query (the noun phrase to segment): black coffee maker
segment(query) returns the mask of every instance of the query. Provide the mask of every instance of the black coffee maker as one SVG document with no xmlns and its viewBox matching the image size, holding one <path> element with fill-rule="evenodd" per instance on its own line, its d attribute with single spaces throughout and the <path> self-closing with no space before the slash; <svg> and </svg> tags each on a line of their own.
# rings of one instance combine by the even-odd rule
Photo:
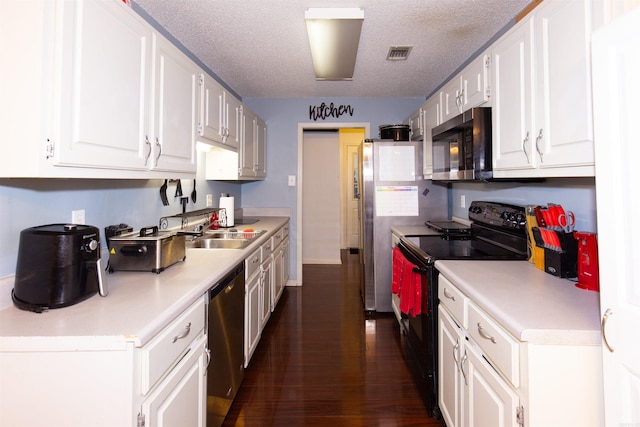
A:
<svg viewBox="0 0 640 427">
<path fill-rule="evenodd" d="M 86 225 L 66 224 L 51 224 L 21 230 L 14 286 L 12 297 L 14 304 L 21 309 L 40 313 L 49 309 L 65 307 L 83 301 L 99 292 L 103 296 L 107 295 L 100 255 L 100 237 L 98 228 Z"/>
</svg>

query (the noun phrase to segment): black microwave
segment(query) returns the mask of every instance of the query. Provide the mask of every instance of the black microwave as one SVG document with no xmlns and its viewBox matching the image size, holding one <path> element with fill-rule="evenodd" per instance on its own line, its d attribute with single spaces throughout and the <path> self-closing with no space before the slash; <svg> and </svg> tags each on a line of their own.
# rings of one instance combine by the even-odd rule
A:
<svg viewBox="0 0 640 427">
<path fill-rule="evenodd" d="M 491 107 L 477 107 L 466 111 L 433 128 L 432 133 L 432 153 L 433 167 L 432 180 L 447 181 L 470 180 L 489 180 L 493 178 L 492 165 L 492 132 Z"/>
</svg>

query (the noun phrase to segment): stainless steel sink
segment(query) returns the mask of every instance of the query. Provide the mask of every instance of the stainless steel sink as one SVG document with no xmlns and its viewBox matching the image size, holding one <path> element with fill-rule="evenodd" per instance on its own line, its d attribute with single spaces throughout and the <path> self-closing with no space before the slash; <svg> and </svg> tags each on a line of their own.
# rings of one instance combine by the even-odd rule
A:
<svg viewBox="0 0 640 427">
<path fill-rule="evenodd" d="M 226 249 L 242 249 L 246 247 L 250 244 L 266 230 L 258 230 L 245 232 L 240 230 L 231 229 L 229 230 L 214 230 L 206 231 L 202 236 L 186 242 L 186 246 L 189 248 L 196 248 L 213 249 L 217 248 Z"/>
<path fill-rule="evenodd" d="M 251 243 L 251 240 L 243 239 L 235 239 L 215 238 L 211 238 L 201 237 L 187 243 L 187 247 L 194 248 L 202 248 L 211 249 L 215 248 L 230 249 L 241 249 L 247 246 Z"/>
</svg>

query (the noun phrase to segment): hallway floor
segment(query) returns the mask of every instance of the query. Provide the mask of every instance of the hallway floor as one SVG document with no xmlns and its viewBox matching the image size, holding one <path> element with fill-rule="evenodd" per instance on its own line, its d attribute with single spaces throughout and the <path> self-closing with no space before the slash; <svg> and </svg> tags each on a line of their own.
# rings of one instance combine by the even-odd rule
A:
<svg viewBox="0 0 640 427">
<path fill-rule="evenodd" d="M 278 306 L 263 332 L 262 338 L 246 372 L 245 379 L 223 426 L 294 426 L 378 426 L 382 427 L 411 426 L 443 427 L 445 423 L 429 418 L 406 363 L 397 322 L 391 314 L 368 316 L 363 311 L 359 288 L 359 256 L 343 251 L 343 265 L 304 265 L 304 287 L 287 287 Z"/>
</svg>

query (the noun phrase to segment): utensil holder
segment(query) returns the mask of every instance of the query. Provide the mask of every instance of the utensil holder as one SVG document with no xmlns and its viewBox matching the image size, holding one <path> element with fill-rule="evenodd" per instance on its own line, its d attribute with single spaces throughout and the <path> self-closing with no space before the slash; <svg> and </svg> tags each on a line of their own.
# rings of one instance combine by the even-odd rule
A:
<svg viewBox="0 0 640 427">
<path fill-rule="evenodd" d="M 560 240 L 563 251 L 556 251 L 551 249 L 545 248 L 544 253 L 544 260 L 545 272 L 561 278 L 573 278 L 577 277 L 577 261 L 578 245 L 573 235 L 573 232 L 565 232 L 557 231 L 556 233 Z"/>
</svg>

